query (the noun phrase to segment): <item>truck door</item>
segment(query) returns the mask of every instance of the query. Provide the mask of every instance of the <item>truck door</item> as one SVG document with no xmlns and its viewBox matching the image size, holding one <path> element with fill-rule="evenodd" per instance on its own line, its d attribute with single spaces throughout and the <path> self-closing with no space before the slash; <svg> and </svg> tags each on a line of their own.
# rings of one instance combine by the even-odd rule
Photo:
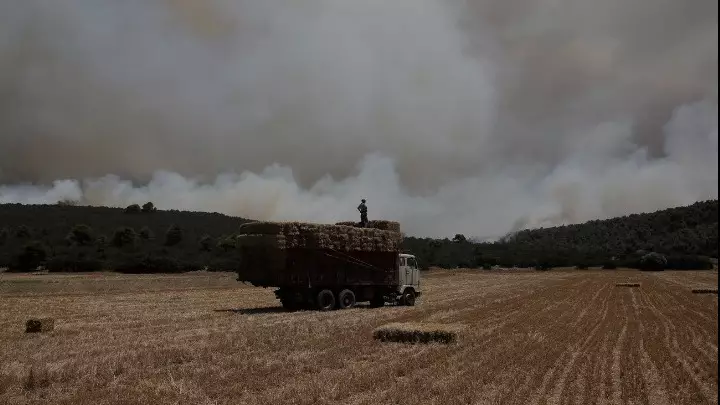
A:
<svg viewBox="0 0 720 405">
<path fill-rule="evenodd" d="M 419 275 L 417 267 L 416 259 L 414 258 L 409 258 L 407 261 L 408 269 L 410 273 L 410 277 L 408 279 L 408 284 L 410 284 L 414 286 L 417 286 L 419 281 Z"/>
</svg>

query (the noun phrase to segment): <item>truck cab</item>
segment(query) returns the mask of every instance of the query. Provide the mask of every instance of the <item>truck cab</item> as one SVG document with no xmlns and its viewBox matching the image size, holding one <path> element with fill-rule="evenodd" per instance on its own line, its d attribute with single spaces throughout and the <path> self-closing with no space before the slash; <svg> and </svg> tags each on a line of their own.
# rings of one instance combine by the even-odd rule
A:
<svg viewBox="0 0 720 405">
<path fill-rule="evenodd" d="M 415 256 L 410 254 L 400 253 L 399 256 L 398 277 L 399 283 L 397 292 L 400 303 L 404 305 L 414 305 L 415 299 L 422 294 L 420 287 L 420 274 Z"/>
</svg>

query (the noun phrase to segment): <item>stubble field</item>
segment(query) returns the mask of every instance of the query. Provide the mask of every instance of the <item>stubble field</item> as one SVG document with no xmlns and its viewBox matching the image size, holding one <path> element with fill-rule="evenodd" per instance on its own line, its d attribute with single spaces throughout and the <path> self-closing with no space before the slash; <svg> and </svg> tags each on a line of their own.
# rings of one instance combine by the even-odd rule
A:
<svg viewBox="0 0 720 405">
<path fill-rule="evenodd" d="M 231 274 L 202 273 L 171 276 L 76 275 L 0 275 L 0 403 L 15 404 L 567 404 L 718 404 L 718 295 L 691 293 L 692 288 L 717 288 L 717 271 L 644 273 L 635 271 L 580 271 L 518 272 L 438 271 L 423 275 L 425 294 L 415 307 L 358 308 L 331 312 L 282 312 L 270 289 L 254 288 L 237 283 Z M 456 344 L 411 345 L 373 341 L 372 329 L 391 322 L 420 322 L 466 326 Z M 29 317 L 55 317 L 55 331 L 47 334 L 24 334 L 24 323 Z M 619 287 L 615 283 L 640 283 L 640 287 Z"/>
</svg>

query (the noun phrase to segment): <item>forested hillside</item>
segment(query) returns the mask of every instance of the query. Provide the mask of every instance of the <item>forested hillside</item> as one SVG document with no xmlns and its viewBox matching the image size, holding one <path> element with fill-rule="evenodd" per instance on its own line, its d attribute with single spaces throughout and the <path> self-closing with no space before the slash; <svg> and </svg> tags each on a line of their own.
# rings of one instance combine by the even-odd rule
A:
<svg viewBox="0 0 720 405">
<path fill-rule="evenodd" d="M 240 225 L 249 220 L 215 213 L 158 211 L 149 203 L 142 207 L 135 205 L 125 209 L 64 205 L 31 205 L 9 204 L 0 205 L 0 266 L 17 271 L 27 271 L 43 265 L 54 271 L 85 271 L 106 269 L 129 272 L 180 271 L 207 268 L 214 270 L 232 270 L 238 258 L 232 238 Z M 404 249 L 417 255 L 422 267 L 490 267 L 495 265 L 524 267 L 595 266 L 634 266 L 641 256 L 649 252 L 656 252 L 667 256 L 667 266 L 673 268 L 707 268 L 707 257 L 718 257 L 718 200 L 713 200 L 651 213 L 639 214 L 576 225 L 521 231 L 494 243 L 473 243 L 460 234 L 452 239 L 437 240 L 412 237 L 405 238 Z"/>
<path fill-rule="evenodd" d="M 142 207 L 132 206 L 126 209 L 101 207 L 58 205 L 32 205 L 8 204 L 0 205 L 0 266 L 20 270 L 27 270 L 42 262 L 52 269 L 77 271 L 111 269 L 131 272 L 192 270 L 206 266 L 221 269 L 232 268 L 233 261 L 237 260 L 231 237 L 237 232 L 239 226 L 249 220 L 215 213 L 170 211 L 157 210 L 149 203 Z"/>
</svg>

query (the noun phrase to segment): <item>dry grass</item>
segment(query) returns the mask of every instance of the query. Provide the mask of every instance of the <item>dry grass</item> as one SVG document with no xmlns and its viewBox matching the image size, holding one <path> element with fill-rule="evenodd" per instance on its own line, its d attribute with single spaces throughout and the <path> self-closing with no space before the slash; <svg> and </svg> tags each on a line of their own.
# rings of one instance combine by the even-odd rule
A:
<svg viewBox="0 0 720 405">
<path fill-rule="evenodd" d="M 544 404 L 559 403 L 718 404 L 717 295 L 693 295 L 690 289 L 717 286 L 717 272 L 633 273 L 643 288 L 615 288 L 613 284 L 627 280 L 628 272 L 603 271 L 553 272 L 506 272 L 434 271 L 424 277 L 425 294 L 415 307 L 358 308 L 340 311 L 283 313 L 270 289 L 246 287 L 235 282 L 233 273 L 165 276 L 73 275 L 2 275 L 0 287 L 0 403 L 17 404 L 439 404 Z M 387 344 L 371 338 L 373 330 L 385 324 L 407 323 L 467 324 L 456 344 L 405 345 Z M 56 318 L 55 330 L 45 334 L 24 334 L 24 323 L 28 315 Z"/>
<path fill-rule="evenodd" d="M 640 283 L 634 282 L 622 282 L 620 283 L 616 283 L 615 286 L 618 287 L 640 287 Z"/>
<path fill-rule="evenodd" d="M 446 344 L 458 342 L 458 332 L 464 328 L 460 325 L 427 323 L 392 323 L 379 327 L 373 331 L 373 338 L 385 342 L 413 343 L 441 343 Z"/>
</svg>

